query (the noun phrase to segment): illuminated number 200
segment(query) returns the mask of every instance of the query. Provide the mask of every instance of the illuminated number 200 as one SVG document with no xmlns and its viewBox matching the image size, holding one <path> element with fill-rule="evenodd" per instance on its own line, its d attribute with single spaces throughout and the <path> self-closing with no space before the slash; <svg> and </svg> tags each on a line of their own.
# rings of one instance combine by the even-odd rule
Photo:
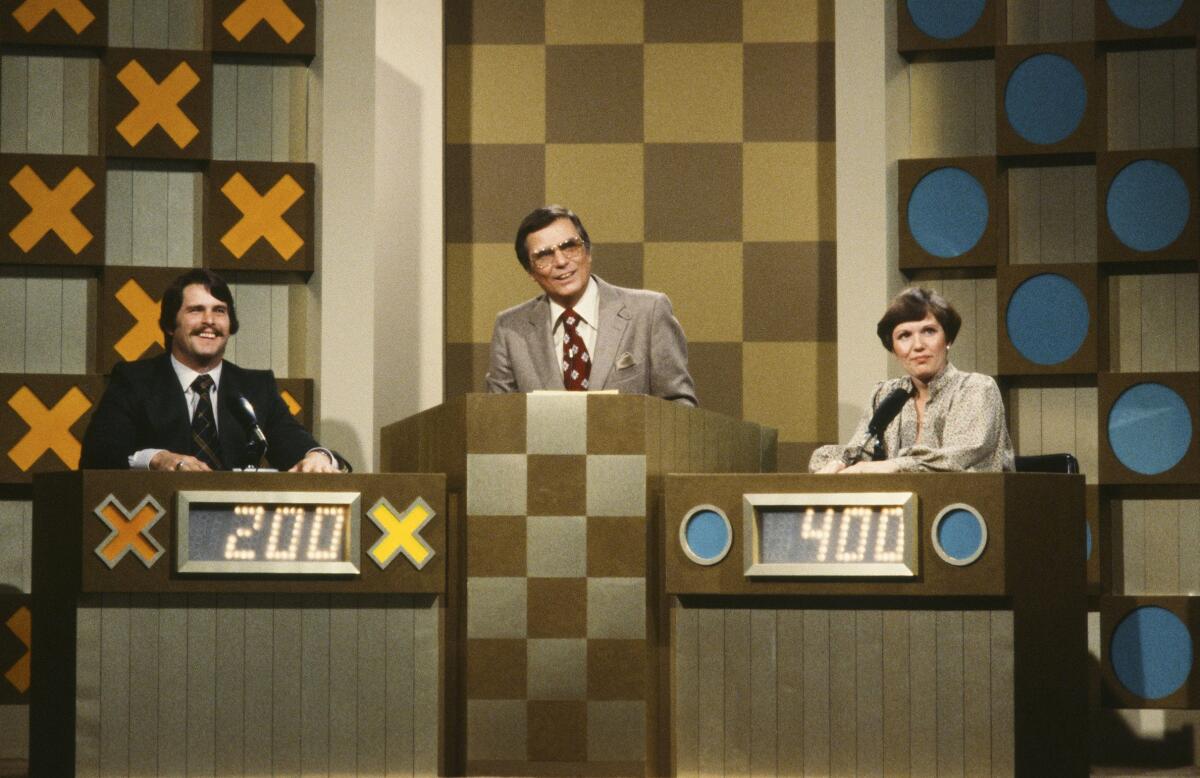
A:
<svg viewBox="0 0 1200 778">
<path fill-rule="evenodd" d="M 340 541 L 346 519 L 346 510 L 339 506 L 321 506 L 312 511 L 311 520 L 302 506 L 278 506 L 272 514 L 262 555 L 264 559 L 274 561 L 294 561 L 298 559 L 309 561 L 338 560 Z M 226 539 L 224 557 L 228 560 L 255 560 L 259 558 L 258 549 L 261 545 L 261 535 L 266 524 L 264 506 L 236 506 L 234 513 L 238 515 L 250 517 L 250 522 L 235 529 Z M 301 543 L 307 531 L 307 541 L 301 557 Z M 332 525 L 326 533 L 326 526 L 331 521 Z"/>
</svg>

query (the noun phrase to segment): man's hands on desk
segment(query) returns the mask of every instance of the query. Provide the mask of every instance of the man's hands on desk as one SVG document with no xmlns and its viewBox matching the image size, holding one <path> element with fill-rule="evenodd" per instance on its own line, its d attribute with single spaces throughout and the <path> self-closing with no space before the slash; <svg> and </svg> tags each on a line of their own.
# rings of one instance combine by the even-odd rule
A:
<svg viewBox="0 0 1200 778">
<path fill-rule="evenodd" d="M 893 473 L 898 472 L 896 463 L 892 460 L 868 461 L 861 461 L 849 466 L 839 460 L 834 460 L 816 472 L 819 474 L 830 474 L 841 473 L 845 474 L 864 473 Z"/>
<path fill-rule="evenodd" d="M 150 461 L 150 469 L 161 471 L 196 472 L 212 471 L 208 465 L 195 457 L 163 450 L 155 454 Z M 335 473 L 340 472 L 338 467 L 324 450 L 315 449 L 308 452 L 305 457 L 290 468 L 288 472 L 315 473 Z"/>
</svg>

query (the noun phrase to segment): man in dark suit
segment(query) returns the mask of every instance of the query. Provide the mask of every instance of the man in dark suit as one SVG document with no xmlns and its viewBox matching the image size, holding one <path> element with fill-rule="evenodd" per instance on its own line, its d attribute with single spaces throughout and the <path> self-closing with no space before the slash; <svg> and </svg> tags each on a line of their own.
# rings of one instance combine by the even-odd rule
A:
<svg viewBox="0 0 1200 778">
<path fill-rule="evenodd" d="M 622 392 L 647 394 L 696 406 L 694 383 L 688 371 L 686 338 L 666 295 L 656 292 L 623 288 L 607 283 L 591 274 L 590 239 L 578 216 L 565 207 L 554 205 L 536 209 L 520 223 L 514 246 L 519 262 L 544 294 L 498 314 L 494 327 L 486 387 L 492 393 L 523 392 L 546 389 L 591 390 L 615 389 Z"/>
<path fill-rule="evenodd" d="M 239 330 L 232 294 L 221 276 L 205 269 L 193 269 L 176 278 L 164 293 L 159 324 L 168 341 L 168 353 L 148 359 L 118 364 L 84 435 L 81 459 L 82 468 L 202 471 L 257 466 L 263 450 L 257 429 L 265 436 L 266 458 L 274 469 L 304 472 L 336 472 L 344 462 L 331 451 L 323 449 L 293 417 L 280 397 L 272 371 L 244 369 L 222 359 L 229 337 Z"/>
</svg>

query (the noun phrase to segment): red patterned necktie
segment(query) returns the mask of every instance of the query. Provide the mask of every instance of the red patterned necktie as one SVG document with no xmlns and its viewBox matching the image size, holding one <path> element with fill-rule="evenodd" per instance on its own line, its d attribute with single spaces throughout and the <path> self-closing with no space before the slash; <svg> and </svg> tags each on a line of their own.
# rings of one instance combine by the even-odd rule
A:
<svg viewBox="0 0 1200 778">
<path fill-rule="evenodd" d="M 583 391 L 588 389 L 591 366 L 590 356 L 582 338 L 576 329 L 581 320 L 577 313 L 568 307 L 559 318 L 563 325 L 562 350 L 562 365 L 564 385 L 568 391 Z"/>
<path fill-rule="evenodd" d="M 192 420 L 192 454 L 215 470 L 222 469 L 219 453 L 219 445 L 211 399 L 210 390 L 214 383 L 212 377 L 204 373 L 194 380 L 190 388 L 199 396 Z"/>
</svg>

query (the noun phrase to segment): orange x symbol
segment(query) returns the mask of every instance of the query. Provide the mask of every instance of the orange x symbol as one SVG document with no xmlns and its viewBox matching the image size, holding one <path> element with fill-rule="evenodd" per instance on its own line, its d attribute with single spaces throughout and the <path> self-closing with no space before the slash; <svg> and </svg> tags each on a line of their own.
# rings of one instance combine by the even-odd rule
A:
<svg viewBox="0 0 1200 778">
<path fill-rule="evenodd" d="M 285 43 L 290 43 L 304 27 L 304 23 L 283 0 L 246 0 L 221 23 L 235 40 L 242 41 L 248 33 L 262 21 L 266 21 Z"/>
<path fill-rule="evenodd" d="M 239 173 L 235 173 L 222 188 L 222 192 L 243 214 L 243 218 L 221 238 L 221 243 L 237 258 L 241 258 L 250 247 L 261 237 L 266 239 L 286 262 L 304 245 L 303 239 L 282 219 L 283 213 L 305 194 L 304 189 L 287 173 L 263 196 Z"/>
<path fill-rule="evenodd" d="M 164 336 L 158 324 L 161 308 L 161 301 L 156 300 L 147 294 L 137 281 L 131 278 L 113 296 L 135 318 L 135 323 L 114 346 L 114 350 L 126 361 L 132 361 L 138 359 L 154 344 L 165 346 Z"/>
<path fill-rule="evenodd" d="M 31 667 L 31 615 L 28 608 L 21 606 L 12 615 L 5 624 L 13 634 L 23 643 L 27 650 L 23 656 L 11 667 L 5 673 L 5 677 L 20 693 L 24 694 L 30 686 Z"/>
<path fill-rule="evenodd" d="M 155 82 L 138 61 L 132 60 L 118 73 L 117 78 L 140 104 L 117 125 L 116 129 L 131 146 L 135 146 L 158 124 L 182 150 L 200 133 L 196 126 L 178 106 L 178 102 L 190 92 L 200 81 L 199 77 L 186 62 L 182 62 L 160 83 Z"/>
<path fill-rule="evenodd" d="M 10 181 L 10 185 L 31 208 L 31 212 L 10 231 L 9 235 L 23 251 L 28 252 L 52 229 L 73 253 L 79 254 L 95 236 L 71 211 L 96 185 L 79 167 L 74 167 L 52 191 L 29 165 L 24 165 Z"/>
<path fill-rule="evenodd" d="M 76 34 L 81 33 L 96 17 L 80 0 L 26 0 L 11 13 L 25 31 L 29 32 L 40 23 L 52 11 L 56 11 L 60 16 Z"/>
<path fill-rule="evenodd" d="M 302 409 L 302 408 L 298 401 L 286 390 L 281 390 L 280 395 L 292 416 L 298 415 Z"/>
<path fill-rule="evenodd" d="M 112 531 L 95 550 L 111 570 L 131 550 L 148 569 L 164 553 L 164 549 L 149 531 L 164 514 L 163 508 L 148 494 L 131 513 L 113 496 L 109 495 L 95 510 L 96 514 Z"/>
<path fill-rule="evenodd" d="M 93 405 L 77 387 L 70 388 L 52 409 L 48 409 L 32 391 L 23 386 L 8 400 L 8 404 L 29 427 L 28 431 L 7 454 L 21 471 L 27 471 L 47 450 L 51 450 L 72 470 L 77 470 L 82 446 L 70 431 L 70 427 Z"/>
</svg>

